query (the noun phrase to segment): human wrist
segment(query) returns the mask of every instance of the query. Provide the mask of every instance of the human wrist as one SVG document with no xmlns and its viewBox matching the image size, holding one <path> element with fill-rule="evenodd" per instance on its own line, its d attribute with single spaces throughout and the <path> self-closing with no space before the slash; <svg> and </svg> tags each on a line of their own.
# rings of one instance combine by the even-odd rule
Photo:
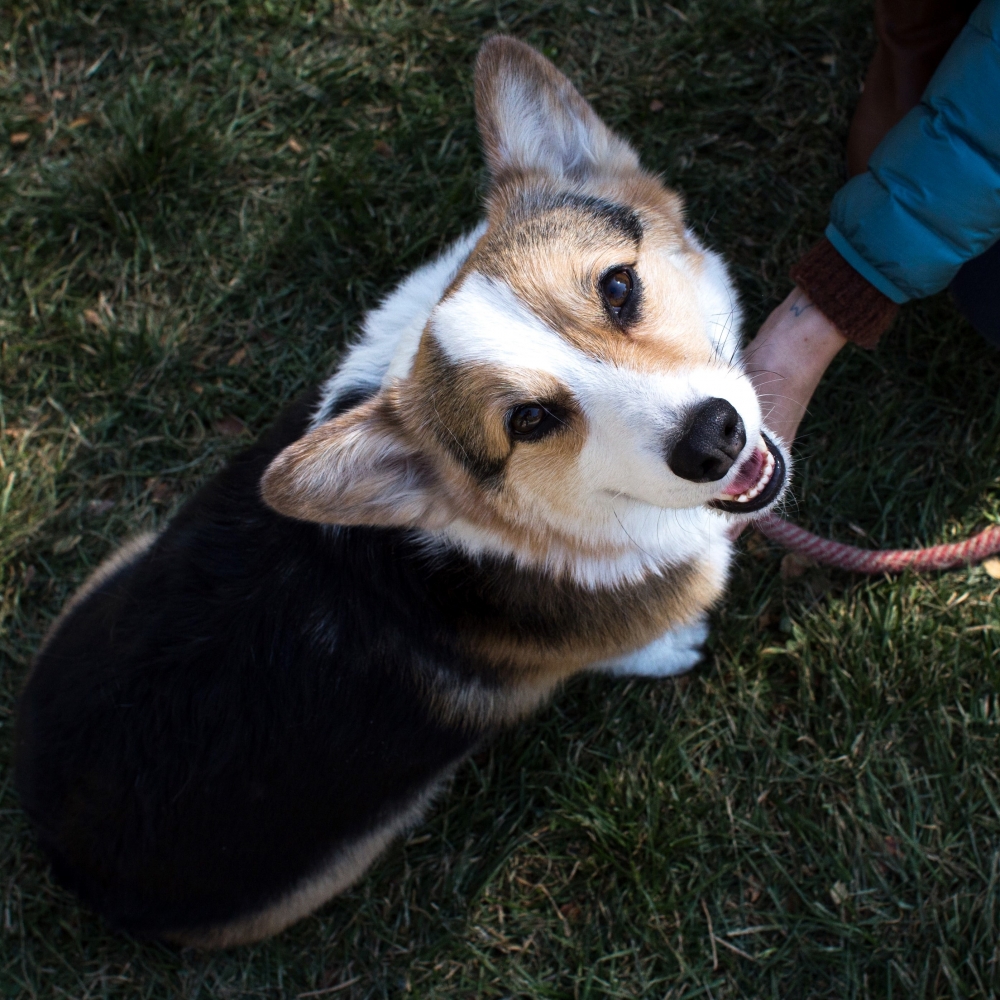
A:
<svg viewBox="0 0 1000 1000">
<path fill-rule="evenodd" d="M 746 368 L 760 397 L 765 423 L 769 429 L 791 443 L 815 389 L 831 361 L 847 342 L 835 325 L 816 307 L 802 289 L 794 288 L 787 298 L 768 317 L 754 341 L 749 345 L 745 354 Z"/>
<path fill-rule="evenodd" d="M 806 252 L 788 272 L 798 288 L 804 291 L 820 312 L 849 340 L 861 347 L 869 349 L 874 348 L 895 317 L 899 306 L 871 283 L 845 259 L 825 236 Z"/>
</svg>

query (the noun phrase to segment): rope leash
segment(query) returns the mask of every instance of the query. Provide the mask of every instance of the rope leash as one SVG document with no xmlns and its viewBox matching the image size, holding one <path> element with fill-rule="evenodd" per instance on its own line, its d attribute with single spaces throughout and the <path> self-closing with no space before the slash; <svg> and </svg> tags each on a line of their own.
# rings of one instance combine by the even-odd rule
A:
<svg viewBox="0 0 1000 1000">
<path fill-rule="evenodd" d="M 908 550 L 867 550 L 823 538 L 769 513 L 754 524 L 765 536 L 792 551 L 808 557 L 822 564 L 850 571 L 868 574 L 897 573 L 905 569 L 920 571 L 933 571 L 949 569 L 978 562 L 1000 551 L 1000 525 L 992 526 L 962 542 Z"/>
</svg>

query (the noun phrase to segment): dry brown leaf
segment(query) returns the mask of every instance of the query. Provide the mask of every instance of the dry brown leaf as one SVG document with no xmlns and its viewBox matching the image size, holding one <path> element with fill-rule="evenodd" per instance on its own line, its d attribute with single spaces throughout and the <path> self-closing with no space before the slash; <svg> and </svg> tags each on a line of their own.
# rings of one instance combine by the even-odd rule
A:
<svg viewBox="0 0 1000 1000">
<path fill-rule="evenodd" d="M 91 123 L 93 119 L 88 115 L 82 115 L 71 121 L 68 126 L 69 129 L 74 129 L 79 128 Z"/>
<path fill-rule="evenodd" d="M 170 485 L 156 477 L 147 478 L 145 485 L 150 494 L 151 499 L 155 502 L 162 503 L 171 499 L 174 491 Z"/>
<path fill-rule="evenodd" d="M 898 840 L 890 835 L 883 838 L 887 853 L 896 858 L 902 857 L 902 852 Z"/>
<path fill-rule="evenodd" d="M 28 132 L 19 132 L 17 133 L 13 133 L 10 137 L 10 143 L 14 146 L 23 145 L 28 142 L 30 135 Z"/>
<path fill-rule="evenodd" d="M 786 580 L 795 579 L 802 576 L 806 571 L 816 565 L 815 561 L 806 556 L 793 552 L 789 552 L 782 558 L 780 572 L 782 579 Z"/>
<path fill-rule="evenodd" d="M 781 613 L 779 609 L 769 608 L 762 613 L 758 618 L 758 627 L 764 629 L 780 623 L 781 617 Z"/>
<path fill-rule="evenodd" d="M 86 309 L 82 312 L 84 317 L 87 322 L 103 330 L 106 327 L 104 321 L 100 314 L 94 309 Z"/>
<path fill-rule="evenodd" d="M 665 107 L 664 102 L 658 99 L 655 99 L 650 102 L 649 106 L 649 110 L 655 113 L 661 111 Z"/>
<path fill-rule="evenodd" d="M 1000 579 L 1000 558 L 991 558 L 984 561 L 982 565 L 987 574 L 994 579 Z"/>
<path fill-rule="evenodd" d="M 286 143 L 287 147 L 297 154 L 301 154 L 303 151 L 303 147 L 298 141 L 291 137 Z"/>
<path fill-rule="evenodd" d="M 376 140 L 373 145 L 373 149 L 376 154 L 383 157 L 389 158 L 393 156 L 393 149 L 388 143 L 383 140 Z"/>
<path fill-rule="evenodd" d="M 246 426 L 243 421 L 233 415 L 228 415 L 216 421 L 213 425 L 214 430 L 223 437 L 238 437 L 246 432 Z"/>
<path fill-rule="evenodd" d="M 227 363 L 227 367 L 236 367 L 242 364 L 247 355 L 247 349 L 245 346 L 238 349 L 231 357 Z"/>
</svg>

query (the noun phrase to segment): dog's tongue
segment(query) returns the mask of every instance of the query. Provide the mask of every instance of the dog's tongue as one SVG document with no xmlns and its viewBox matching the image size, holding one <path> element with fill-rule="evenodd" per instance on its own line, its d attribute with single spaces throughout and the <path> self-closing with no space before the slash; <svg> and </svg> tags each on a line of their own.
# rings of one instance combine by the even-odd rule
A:
<svg viewBox="0 0 1000 1000">
<path fill-rule="evenodd" d="M 766 453 L 758 447 L 739 469 L 737 477 L 726 489 L 724 495 L 733 496 L 738 496 L 750 489 L 756 484 L 760 477 L 763 466 L 766 459 Z"/>
</svg>

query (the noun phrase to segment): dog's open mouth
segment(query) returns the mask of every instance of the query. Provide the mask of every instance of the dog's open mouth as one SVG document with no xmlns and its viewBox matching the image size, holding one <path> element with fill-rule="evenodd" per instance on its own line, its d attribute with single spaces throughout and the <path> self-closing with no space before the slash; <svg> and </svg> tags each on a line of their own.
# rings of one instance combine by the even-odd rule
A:
<svg viewBox="0 0 1000 1000">
<path fill-rule="evenodd" d="M 786 476 L 785 462 L 779 450 L 767 436 L 762 434 L 758 446 L 740 468 L 736 477 L 721 496 L 711 502 L 711 507 L 733 513 L 752 513 L 765 508 L 777 498 L 784 484 Z"/>
</svg>

